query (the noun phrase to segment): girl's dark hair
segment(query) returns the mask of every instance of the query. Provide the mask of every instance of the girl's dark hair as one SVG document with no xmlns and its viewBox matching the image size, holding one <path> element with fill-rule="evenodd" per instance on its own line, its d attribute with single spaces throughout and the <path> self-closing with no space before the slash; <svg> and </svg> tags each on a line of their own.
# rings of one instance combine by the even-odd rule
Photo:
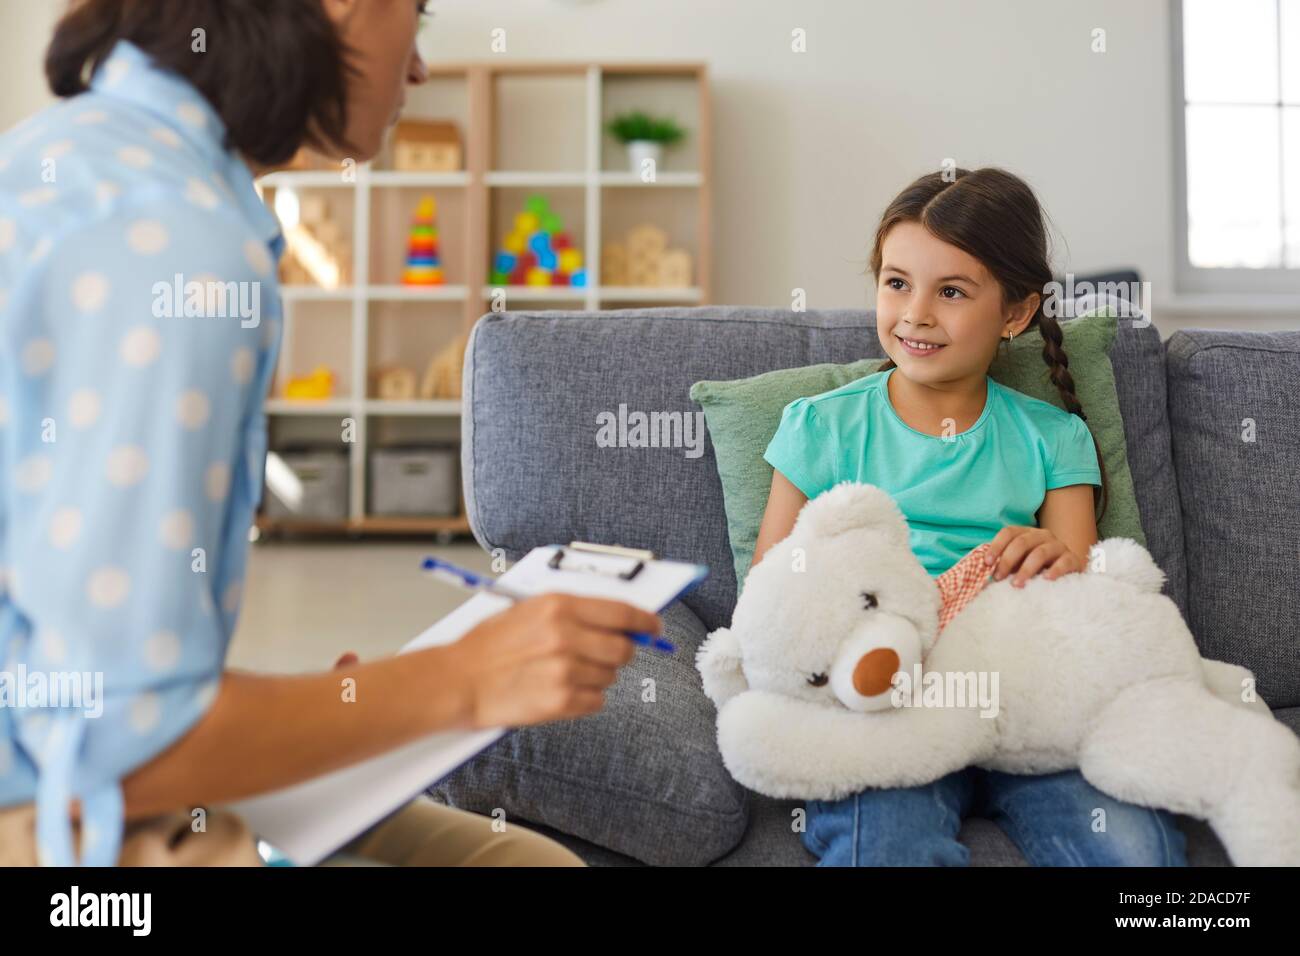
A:
<svg viewBox="0 0 1300 956">
<path fill-rule="evenodd" d="M 118 40 L 130 40 L 162 68 L 184 77 L 201 92 L 225 123 L 227 149 L 235 149 L 262 166 L 279 166 L 291 159 L 301 146 L 347 151 L 347 82 L 354 71 L 346 48 L 318 0 L 76 0 L 56 27 L 44 64 L 51 91 L 63 98 L 84 92 L 95 69 L 107 59 Z M 201 29 L 204 52 L 198 52 L 195 31 Z"/>
<path fill-rule="evenodd" d="M 1043 340 L 1042 357 L 1066 410 L 1087 420 L 1073 382 L 1059 324 L 1043 310 L 1053 277 L 1049 261 L 1048 234 L 1042 209 L 1030 187 L 1018 177 L 1000 168 L 986 167 L 971 171 L 959 168 L 947 174 L 936 172 L 920 177 L 904 189 L 886 208 L 875 236 L 870 265 L 877 279 L 881 271 L 884 238 L 896 224 L 916 221 L 931 234 L 977 258 L 1000 284 L 1004 304 L 1021 301 L 1036 292 L 1041 296 L 1037 310 L 1025 328 L 1037 328 Z M 1108 483 L 1106 465 L 1093 435 L 1102 478 L 1098 521 L 1105 513 L 1108 501 Z M 878 369 L 887 370 L 896 364 L 888 359 Z"/>
</svg>

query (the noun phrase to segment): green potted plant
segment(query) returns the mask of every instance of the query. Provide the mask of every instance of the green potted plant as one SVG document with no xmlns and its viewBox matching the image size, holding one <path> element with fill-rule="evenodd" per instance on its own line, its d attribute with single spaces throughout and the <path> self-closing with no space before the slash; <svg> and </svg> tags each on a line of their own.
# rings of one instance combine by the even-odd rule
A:
<svg viewBox="0 0 1300 956">
<path fill-rule="evenodd" d="M 642 111 L 634 111 L 616 116 L 608 123 L 607 128 L 612 135 L 627 147 L 631 170 L 635 172 L 640 172 L 646 159 L 653 159 L 656 170 L 661 162 L 664 147 L 674 145 L 685 137 L 685 132 L 672 118 L 655 118 Z"/>
</svg>

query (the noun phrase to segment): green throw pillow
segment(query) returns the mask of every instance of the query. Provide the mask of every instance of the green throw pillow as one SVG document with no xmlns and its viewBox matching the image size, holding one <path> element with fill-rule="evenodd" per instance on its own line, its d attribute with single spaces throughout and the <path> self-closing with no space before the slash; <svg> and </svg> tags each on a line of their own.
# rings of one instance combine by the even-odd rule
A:
<svg viewBox="0 0 1300 956">
<path fill-rule="evenodd" d="M 772 469 L 762 456 L 779 425 L 784 407 L 796 398 L 817 395 L 874 373 L 885 359 L 870 358 L 843 365 L 826 364 L 772 371 L 737 381 L 703 381 L 693 384 L 689 396 L 703 408 L 717 459 L 738 586 L 747 574 L 770 489 Z M 1099 527 L 1099 537 L 1128 537 L 1146 545 L 1128 462 L 1125 436 L 1109 354 L 1119 324 L 1113 310 L 1106 306 L 1060 325 L 1078 396 L 1106 466 L 1108 505 Z M 1059 393 L 1048 377 L 1048 369 L 1042 358 L 1042 335 L 1035 327 L 1016 337 L 1009 348 L 1001 348 L 988 374 L 1003 385 L 1063 408 Z"/>
</svg>

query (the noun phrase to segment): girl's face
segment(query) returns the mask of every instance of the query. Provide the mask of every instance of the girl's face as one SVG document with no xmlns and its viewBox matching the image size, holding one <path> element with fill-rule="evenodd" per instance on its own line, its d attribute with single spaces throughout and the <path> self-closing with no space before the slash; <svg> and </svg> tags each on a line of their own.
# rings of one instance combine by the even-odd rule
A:
<svg viewBox="0 0 1300 956">
<path fill-rule="evenodd" d="M 347 136 L 358 155 L 351 157 L 362 163 L 372 159 L 382 147 L 387 131 L 397 119 L 405 103 L 406 85 L 423 83 L 427 75 L 416 45 L 420 16 L 428 0 L 321 0 L 326 13 L 335 25 L 345 47 L 351 52 L 352 64 L 358 73 L 349 79 Z"/>
<path fill-rule="evenodd" d="M 902 222 L 891 228 L 882 243 L 882 260 L 877 289 L 877 328 L 882 348 L 906 376 L 914 381 L 935 384 L 987 373 L 1001 337 L 1025 328 L 1037 308 L 1039 296 L 1035 293 L 1019 304 L 1005 304 L 1000 284 L 976 258 L 930 234 L 919 222 Z"/>
</svg>

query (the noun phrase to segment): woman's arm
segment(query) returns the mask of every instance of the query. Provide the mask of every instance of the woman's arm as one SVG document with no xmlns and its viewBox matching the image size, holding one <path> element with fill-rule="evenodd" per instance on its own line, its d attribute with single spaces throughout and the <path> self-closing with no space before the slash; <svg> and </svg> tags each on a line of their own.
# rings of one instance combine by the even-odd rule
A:
<svg viewBox="0 0 1300 956">
<path fill-rule="evenodd" d="M 450 667 L 439 666 L 450 656 L 445 648 L 434 648 L 399 659 L 391 658 L 333 673 L 294 676 L 265 676 L 231 671 L 222 677 L 217 695 L 208 713 L 180 740 L 125 778 L 123 786 L 128 818 L 146 817 L 173 810 L 227 802 L 286 786 L 366 758 L 436 730 L 466 727 L 467 694 Z M 356 702 L 344 703 L 343 678 L 356 679 Z"/>
<path fill-rule="evenodd" d="M 779 471 L 774 470 L 768 501 L 758 535 L 750 568 L 758 564 L 768 549 L 789 535 L 800 511 L 807 501 L 807 497 Z"/>
<path fill-rule="evenodd" d="M 624 631 L 660 632 L 657 616 L 619 602 L 551 595 L 522 602 L 478 625 L 456 643 L 324 673 L 300 676 L 264 676 L 234 672 L 225 675 L 214 703 L 204 717 L 176 743 L 126 777 L 123 784 L 128 818 L 144 817 L 171 810 L 223 803 L 283 787 L 364 759 L 439 730 L 515 726 L 587 715 L 603 707 L 603 693 L 635 651 Z"/>
</svg>

